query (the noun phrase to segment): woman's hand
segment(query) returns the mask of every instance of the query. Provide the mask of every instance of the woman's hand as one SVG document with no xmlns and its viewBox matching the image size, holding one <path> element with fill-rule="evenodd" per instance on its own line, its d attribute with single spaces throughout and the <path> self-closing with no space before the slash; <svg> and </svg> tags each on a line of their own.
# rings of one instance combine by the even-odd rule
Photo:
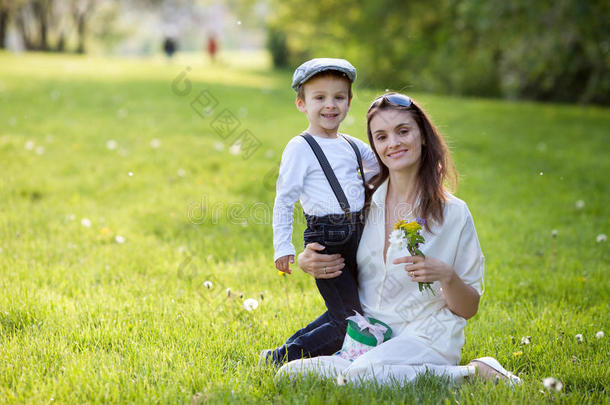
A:
<svg viewBox="0 0 610 405">
<path fill-rule="evenodd" d="M 317 279 L 324 279 L 335 278 L 342 274 L 341 270 L 345 266 L 343 257 L 339 254 L 334 254 L 330 255 L 317 253 L 326 247 L 314 242 L 306 245 L 305 250 L 298 255 L 297 262 L 300 268 Z"/>
<path fill-rule="evenodd" d="M 404 267 L 413 282 L 429 282 L 440 281 L 443 295 L 450 310 L 454 313 L 468 320 L 477 313 L 480 297 L 477 291 L 471 286 L 464 283 L 451 266 L 437 259 L 428 256 L 424 258 L 420 256 L 409 256 L 396 259 L 392 262 L 395 264 L 410 263 Z"/>
<path fill-rule="evenodd" d="M 452 267 L 440 260 L 427 256 L 429 257 L 424 258 L 420 256 L 408 256 L 396 259 L 392 262 L 395 264 L 410 263 L 405 266 L 405 270 L 413 282 L 419 282 L 423 283 L 440 281 L 443 287 L 451 282 L 457 275 Z"/>
</svg>

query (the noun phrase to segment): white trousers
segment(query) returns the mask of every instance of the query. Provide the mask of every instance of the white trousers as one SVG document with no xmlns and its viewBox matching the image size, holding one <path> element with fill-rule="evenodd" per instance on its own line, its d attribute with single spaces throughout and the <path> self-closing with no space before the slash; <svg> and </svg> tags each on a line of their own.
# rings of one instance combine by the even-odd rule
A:
<svg viewBox="0 0 610 405">
<path fill-rule="evenodd" d="M 351 362 L 338 356 L 323 356 L 312 358 L 295 360 L 284 365 L 277 372 L 276 378 L 290 378 L 305 374 L 314 374 L 324 378 L 336 378 L 340 375 L 344 377 L 346 382 L 355 383 L 373 381 L 383 384 L 397 383 L 402 384 L 410 382 L 419 375 L 428 372 L 435 375 L 448 377 L 457 383 L 461 383 L 464 377 L 475 374 L 476 369 L 472 366 L 460 366 L 448 364 L 446 358 L 432 347 L 422 338 L 404 333 L 392 339 L 373 349 Z"/>
</svg>

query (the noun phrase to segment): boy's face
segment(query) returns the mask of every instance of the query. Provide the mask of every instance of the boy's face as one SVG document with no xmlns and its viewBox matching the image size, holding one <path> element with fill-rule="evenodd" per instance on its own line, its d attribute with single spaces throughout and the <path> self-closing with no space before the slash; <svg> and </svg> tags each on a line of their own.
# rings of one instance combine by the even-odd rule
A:
<svg viewBox="0 0 610 405">
<path fill-rule="evenodd" d="M 349 97 L 349 82 L 347 79 L 329 76 L 324 77 L 315 77 L 304 84 L 304 90 L 305 100 L 297 98 L 296 103 L 298 110 L 306 114 L 309 122 L 309 130 L 319 135 L 335 135 L 341 122 L 343 121 L 349 109 L 350 102 Z"/>
</svg>

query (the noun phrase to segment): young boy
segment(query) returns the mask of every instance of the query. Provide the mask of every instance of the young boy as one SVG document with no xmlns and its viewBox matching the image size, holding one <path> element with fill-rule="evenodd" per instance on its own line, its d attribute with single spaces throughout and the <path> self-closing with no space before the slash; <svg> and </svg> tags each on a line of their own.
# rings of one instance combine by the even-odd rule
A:
<svg viewBox="0 0 610 405">
<path fill-rule="evenodd" d="M 292 87 L 297 93 L 296 108 L 307 116 L 309 125 L 304 133 L 291 139 L 283 152 L 276 189 L 273 220 L 275 259 L 275 266 L 279 270 L 290 274 L 290 264 L 294 263 L 295 249 L 291 242 L 294 203 L 299 200 L 303 208 L 307 222 L 307 228 L 304 233 L 304 245 L 316 242 L 326 247 L 321 253 L 328 254 L 340 253 L 345 260 L 345 266 L 338 278 L 316 279 L 316 284 L 326 304 L 327 312 L 288 339 L 285 344 L 274 350 L 266 350 L 261 353 L 262 360 L 280 365 L 284 362 L 300 358 L 333 354 L 341 348 L 346 331 L 347 317 L 354 314 L 354 310 L 362 313 L 358 295 L 357 282 L 356 253 L 363 226 L 364 184 L 362 169 L 376 172 L 378 168 L 375 156 L 367 144 L 355 138 L 338 133 L 339 125 L 345 118 L 351 104 L 352 94 L 351 86 L 356 76 L 356 70 L 348 61 L 341 59 L 318 58 L 305 62 L 294 73 Z"/>
</svg>

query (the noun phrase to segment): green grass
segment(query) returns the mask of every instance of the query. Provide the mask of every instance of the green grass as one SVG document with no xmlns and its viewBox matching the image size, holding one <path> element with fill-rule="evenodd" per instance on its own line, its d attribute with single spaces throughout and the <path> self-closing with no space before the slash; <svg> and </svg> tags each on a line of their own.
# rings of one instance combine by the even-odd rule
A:
<svg viewBox="0 0 610 405">
<path fill-rule="evenodd" d="M 258 351 L 275 346 L 324 310 L 312 279 L 301 272 L 282 279 L 274 271 L 270 219 L 277 165 L 285 143 L 306 126 L 305 117 L 294 108 L 289 72 L 272 72 L 261 55 L 227 56 L 225 64 L 211 66 L 195 57 L 183 57 L 170 65 L 161 59 L 127 60 L 32 54 L 16 55 L 2 53 L 0 63 L 0 403 L 156 403 L 225 402 L 350 403 L 354 402 L 501 403 L 559 401 L 566 403 L 608 403 L 610 338 L 595 339 L 596 331 L 609 331 L 609 242 L 596 243 L 597 234 L 610 234 L 609 110 L 601 108 L 468 99 L 415 94 L 450 141 L 461 179 L 457 195 L 469 204 L 486 258 L 486 289 L 477 316 L 468 322 L 462 364 L 481 356 L 494 356 L 521 376 L 525 383 L 513 391 L 502 385 L 474 383 L 452 388 L 444 380 L 425 376 L 407 387 L 338 387 L 332 382 L 309 379 L 299 384 L 273 383 L 273 370 L 256 367 Z M 364 139 L 367 104 L 379 91 L 358 89 L 343 131 Z M 223 140 L 210 126 L 215 114 L 227 107 L 242 124 L 232 136 Z M 262 143 L 249 159 L 228 152 L 233 141 L 246 128 Z M 190 104 L 205 89 L 217 99 L 219 105 L 211 116 L 199 117 Z M 181 97 L 172 91 L 172 80 L 189 65 L 192 91 Z M 541 380 L 552 375 L 564 382 L 564 391 L 551 397 L 542 387 Z M 240 295 L 259 299 L 259 307 L 251 312 L 244 311 Z M 301 246 L 302 218 L 294 231 L 295 246 Z M 521 346 L 521 336 L 532 336 L 532 344 Z M 116 140 L 117 149 L 107 149 L 108 140 Z M 585 338 L 579 345 L 573 337 L 580 332 Z M 209 291 L 202 284 L 208 279 L 215 284 Z M 91 228 L 80 225 L 83 218 L 91 220 Z M 160 148 L 150 147 L 153 139 L 161 140 Z M 575 207 L 577 199 L 586 202 L 582 210 Z M 116 243 L 116 235 L 125 237 L 125 243 Z"/>
</svg>

